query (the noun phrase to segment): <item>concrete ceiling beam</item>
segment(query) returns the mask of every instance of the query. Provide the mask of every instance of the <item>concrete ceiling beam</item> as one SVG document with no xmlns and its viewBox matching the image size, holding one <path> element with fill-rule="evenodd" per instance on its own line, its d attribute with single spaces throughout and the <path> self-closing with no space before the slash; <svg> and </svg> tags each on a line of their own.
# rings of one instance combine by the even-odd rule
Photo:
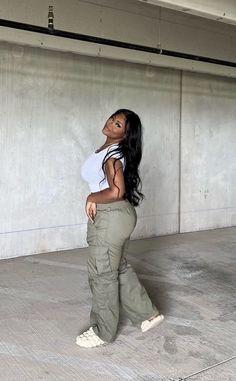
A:
<svg viewBox="0 0 236 381">
<path fill-rule="evenodd" d="M 225 0 L 223 1 L 217 0 L 159 0 L 137 0 L 144 3 L 149 3 L 157 6 L 171 9 L 179 11 L 185 13 L 203 17 L 209 19 L 222 22 L 229 24 L 236 25 L 236 0 Z"/>
</svg>

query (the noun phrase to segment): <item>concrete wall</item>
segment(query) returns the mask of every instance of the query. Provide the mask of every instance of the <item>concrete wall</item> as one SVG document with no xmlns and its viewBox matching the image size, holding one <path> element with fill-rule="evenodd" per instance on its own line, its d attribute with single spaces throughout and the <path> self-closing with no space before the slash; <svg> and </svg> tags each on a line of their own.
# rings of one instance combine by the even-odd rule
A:
<svg viewBox="0 0 236 381">
<path fill-rule="evenodd" d="M 3 258 L 85 246 L 86 217 L 84 211 L 84 204 L 88 188 L 80 178 L 80 167 L 85 157 L 103 142 L 101 131 L 104 122 L 111 112 L 120 107 L 128 107 L 140 113 L 144 126 L 144 153 L 141 171 L 146 199 L 138 210 L 139 220 L 133 238 L 235 225 L 235 185 L 236 173 L 235 162 L 236 132 L 234 124 L 236 111 L 235 106 L 236 81 L 210 75 L 181 73 L 180 71 L 81 56 L 1 43 L 0 74 L 0 132 L 1 136 L 0 165 L 1 180 L 0 187 L 0 256 Z"/>
<path fill-rule="evenodd" d="M 101 130 L 106 119 L 117 108 L 125 106 L 136 110 L 142 117 L 145 128 L 145 144 L 146 148 L 142 170 L 144 174 L 144 193 L 148 194 L 142 208 L 140 221 L 134 237 L 177 232 L 178 228 L 178 144 L 179 90 L 180 77 L 178 72 L 164 69 L 151 69 L 141 66 L 89 58 L 63 53 L 58 53 L 31 48 L 20 47 L 8 44 L 1 44 L 1 114 L 0 119 L 2 148 L 0 152 L 1 176 L 0 220 L 1 224 L 0 248 L 2 257 L 21 255 L 85 246 L 86 217 L 84 211 L 84 204 L 88 188 L 80 179 L 80 166 L 85 157 L 103 142 Z M 158 185 L 158 189 L 149 186 L 151 180 Z M 156 112 L 156 105 L 160 106 L 160 112 Z M 156 146 L 156 140 L 160 150 Z"/>
</svg>

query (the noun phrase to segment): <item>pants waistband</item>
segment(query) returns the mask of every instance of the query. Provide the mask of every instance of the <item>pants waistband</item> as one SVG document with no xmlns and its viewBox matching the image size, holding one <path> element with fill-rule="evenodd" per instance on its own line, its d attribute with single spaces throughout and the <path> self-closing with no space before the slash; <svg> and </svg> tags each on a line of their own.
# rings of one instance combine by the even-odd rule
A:
<svg viewBox="0 0 236 381">
<path fill-rule="evenodd" d="M 111 211 L 109 210 L 114 210 L 126 207 L 126 208 L 131 205 L 128 200 L 119 200 L 121 201 L 116 201 L 109 203 L 105 203 L 103 204 L 97 203 L 97 210 L 106 210 Z"/>
</svg>

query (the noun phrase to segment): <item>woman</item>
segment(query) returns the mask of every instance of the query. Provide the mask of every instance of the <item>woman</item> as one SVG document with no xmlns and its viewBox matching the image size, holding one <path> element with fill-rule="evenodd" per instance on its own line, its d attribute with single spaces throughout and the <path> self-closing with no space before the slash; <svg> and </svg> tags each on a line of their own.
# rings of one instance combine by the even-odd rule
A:
<svg viewBox="0 0 236 381">
<path fill-rule="evenodd" d="M 144 288 L 140 283 L 134 270 L 127 264 L 126 255 L 129 238 L 135 227 L 137 218 L 135 208 L 144 197 L 140 190 L 141 182 L 138 170 L 142 154 L 142 129 L 141 122 L 137 114 L 127 109 L 119 109 L 107 121 L 102 131 L 106 138 L 105 143 L 86 160 L 82 168 L 82 177 L 88 182 L 91 193 L 87 198 L 86 205 L 86 211 L 88 218 L 88 224 L 87 241 L 89 246 L 88 267 L 89 282 L 92 294 L 92 308 L 90 318 L 90 328 L 76 338 L 76 343 L 82 347 L 95 347 L 113 341 L 116 335 L 119 318 L 119 304 L 123 308 L 132 323 L 140 326 L 142 333 L 159 324 L 164 318 L 152 303 Z"/>
</svg>

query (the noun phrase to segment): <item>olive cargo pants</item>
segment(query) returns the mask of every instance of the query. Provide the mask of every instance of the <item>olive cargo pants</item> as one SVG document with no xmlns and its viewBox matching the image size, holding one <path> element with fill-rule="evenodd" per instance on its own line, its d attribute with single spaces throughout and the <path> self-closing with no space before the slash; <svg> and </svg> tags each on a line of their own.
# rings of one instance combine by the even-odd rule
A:
<svg viewBox="0 0 236 381">
<path fill-rule="evenodd" d="M 124 200 L 105 204 L 97 204 L 97 213 L 93 224 L 89 219 L 88 223 L 87 240 L 89 246 L 88 269 L 89 284 L 92 292 L 92 306 L 90 318 L 95 333 L 103 340 L 110 343 L 115 337 L 119 319 L 119 304 L 123 308 L 129 319 L 136 325 L 158 313 L 157 309 L 152 303 L 145 289 L 140 283 L 135 272 L 129 264 L 128 266 L 125 256 L 130 236 L 136 224 L 137 218 L 135 209 L 129 202 Z"/>
</svg>

